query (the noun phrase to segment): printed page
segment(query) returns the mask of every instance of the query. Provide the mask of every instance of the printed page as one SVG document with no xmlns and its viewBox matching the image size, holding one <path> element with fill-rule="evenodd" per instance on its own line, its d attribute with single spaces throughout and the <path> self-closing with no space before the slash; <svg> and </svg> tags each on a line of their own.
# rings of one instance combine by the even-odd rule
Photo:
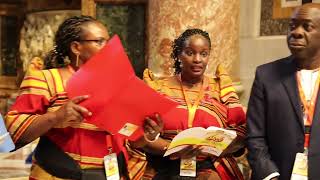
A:
<svg viewBox="0 0 320 180">
<path fill-rule="evenodd" d="M 195 128 L 190 128 L 185 130 L 181 132 L 176 136 L 173 139 L 164 155 L 165 156 L 175 153 L 181 150 L 189 145 L 199 145 L 203 146 L 203 151 L 209 153 L 213 155 L 218 156 L 227 148 L 236 137 L 237 136 L 235 131 L 223 129 L 223 128 L 214 127 L 210 127 L 207 129 L 205 129 L 201 127 L 193 127 Z"/>
<path fill-rule="evenodd" d="M 223 128 L 214 127 L 211 127 L 207 128 L 207 133 L 204 138 L 203 142 L 199 143 L 205 147 L 203 151 L 207 153 L 212 154 L 216 156 L 219 156 L 232 142 L 236 137 L 237 136 L 235 131 L 223 129 Z"/>
<path fill-rule="evenodd" d="M 203 138 L 205 135 L 207 133 L 205 128 L 199 127 L 193 127 L 195 128 L 190 128 L 183 131 L 176 135 L 170 144 L 164 156 L 167 156 L 174 153 L 179 151 L 189 145 L 193 145 L 200 144 L 203 140 Z"/>
</svg>

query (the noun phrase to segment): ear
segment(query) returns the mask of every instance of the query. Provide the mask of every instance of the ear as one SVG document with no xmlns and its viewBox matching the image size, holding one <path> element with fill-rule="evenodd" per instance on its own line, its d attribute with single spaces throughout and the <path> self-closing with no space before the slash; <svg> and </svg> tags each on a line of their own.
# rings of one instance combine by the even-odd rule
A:
<svg viewBox="0 0 320 180">
<path fill-rule="evenodd" d="M 76 55 L 80 55 L 80 54 L 82 47 L 81 43 L 77 42 L 78 41 L 73 41 L 72 43 L 71 41 L 70 48 L 71 52 Z"/>
</svg>

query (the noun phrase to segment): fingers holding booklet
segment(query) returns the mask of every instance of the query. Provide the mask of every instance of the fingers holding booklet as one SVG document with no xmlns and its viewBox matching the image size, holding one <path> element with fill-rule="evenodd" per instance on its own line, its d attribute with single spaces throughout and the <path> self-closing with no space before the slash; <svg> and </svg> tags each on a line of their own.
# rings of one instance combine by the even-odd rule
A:
<svg viewBox="0 0 320 180">
<path fill-rule="evenodd" d="M 171 142 L 164 155 L 165 156 L 172 155 L 175 157 L 176 155 L 187 154 L 191 152 L 194 154 L 207 154 L 215 156 L 219 156 L 226 151 L 229 145 L 236 139 L 237 135 L 235 131 L 216 127 L 213 126 L 206 129 L 201 127 L 195 127 L 187 129 L 181 132 L 176 136 L 174 138 Z"/>
</svg>

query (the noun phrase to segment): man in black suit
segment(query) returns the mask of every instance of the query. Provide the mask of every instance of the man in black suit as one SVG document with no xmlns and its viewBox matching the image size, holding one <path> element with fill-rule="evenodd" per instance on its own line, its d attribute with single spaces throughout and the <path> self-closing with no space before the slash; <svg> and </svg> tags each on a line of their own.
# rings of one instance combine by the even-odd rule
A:
<svg viewBox="0 0 320 180">
<path fill-rule="evenodd" d="M 320 179 L 320 100 L 318 92 L 319 82 L 320 52 L 320 4 L 314 4 L 311 3 L 303 5 L 296 10 L 292 16 L 287 38 L 288 46 L 292 55 L 288 57 L 266 64 L 262 65 L 257 68 L 255 77 L 248 106 L 247 119 L 247 133 L 248 159 L 252 169 L 252 179 L 262 180 L 277 179 L 286 180 L 291 178 L 291 176 L 297 153 L 301 153 L 307 157 L 307 165 L 308 179 Z"/>
</svg>

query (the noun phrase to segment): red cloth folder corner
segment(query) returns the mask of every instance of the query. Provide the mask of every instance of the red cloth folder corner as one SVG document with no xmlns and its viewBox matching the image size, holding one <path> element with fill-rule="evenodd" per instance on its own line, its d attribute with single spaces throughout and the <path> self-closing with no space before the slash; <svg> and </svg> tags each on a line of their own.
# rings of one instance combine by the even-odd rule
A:
<svg viewBox="0 0 320 180">
<path fill-rule="evenodd" d="M 146 116 L 158 113 L 162 116 L 171 109 L 177 106 L 178 104 L 158 93 L 149 87 L 141 80 L 135 76 L 133 69 L 118 36 L 114 36 L 101 51 L 94 56 L 75 73 L 70 79 L 67 84 L 67 93 L 70 98 L 81 95 L 91 95 L 88 99 L 80 104 L 89 109 L 93 113 L 91 117 L 86 117 L 86 122 L 91 123 L 102 129 L 114 134 L 116 134 L 127 122 L 138 126 L 139 128 L 128 138 L 133 141 L 142 135 L 142 125 Z"/>
</svg>

